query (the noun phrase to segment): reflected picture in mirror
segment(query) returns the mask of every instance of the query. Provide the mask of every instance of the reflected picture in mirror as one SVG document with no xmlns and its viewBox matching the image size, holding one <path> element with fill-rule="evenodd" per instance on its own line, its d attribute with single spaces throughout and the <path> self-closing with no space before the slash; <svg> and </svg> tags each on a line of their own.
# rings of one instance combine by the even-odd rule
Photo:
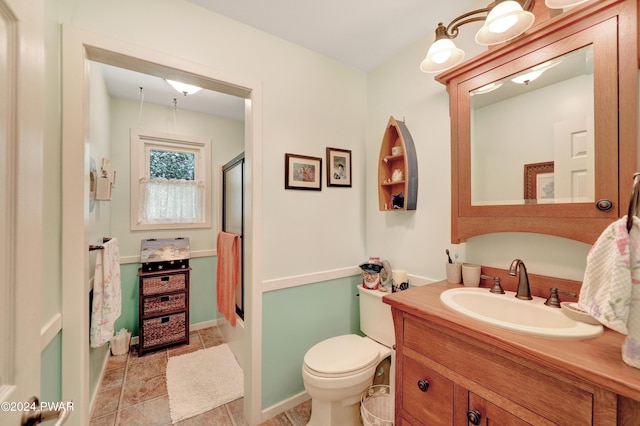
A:
<svg viewBox="0 0 640 426">
<path fill-rule="evenodd" d="M 476 206 L 489 205 L 513 205 L 537 203 L 594 202 L 594 79 L 593 46 L 589 45 L 556 58 L 550 58 L 532 67 L 470 91 L 471 155 L 471 204 Z M 543 177 L 553 184 L 553 196 L 528 198 L 522 196 L 528 191 L 522 178 L 524 165 L 550 163 L 554 165 L 551 174 Z"/>
</svg>

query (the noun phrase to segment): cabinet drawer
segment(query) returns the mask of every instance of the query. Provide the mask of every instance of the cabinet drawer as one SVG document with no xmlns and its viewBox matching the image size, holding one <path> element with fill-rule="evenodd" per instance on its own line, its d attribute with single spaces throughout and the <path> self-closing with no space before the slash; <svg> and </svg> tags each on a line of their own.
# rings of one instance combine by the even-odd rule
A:
<svg viewBox="0 0 640 426">
<path fill-rule="evenodd" d="M 175 274 L 169 274 L 142 278 L 141 283 L 143 295 L 148 295 L 185 290 L 187 281 L 185 273 L 177 273 Z"/>
<path fill-rule="evenodd" d="M 563 378 L 560 372 L 554 375 L 553 371 L 535 369 L 532 361 L 506 353 L 493 346 L 487 346 L 480 341 L 464 336 L 451 335 L 423 320 L 412 317 L 404 320 L 404 344 L 433 361 L 469 379 L 477 384 L 471 390 L 483 388 L 495 393 L 557 424 L 591 424 L 593 409 L 593 393 L 586 388 Z M 554 344 L 550 339 L 548 344 Z"/>
<path fill-rule="evenodd" d="M 405 355 L 402 360 L 403 365 L 402 392 L 402 408 L 423 424 L 449 426 L 453 423 L 453 396 L 454 386 L 453 382 L 417 361 Z M 425 382 L 429 384 L 425 391 L 424 386 Z M 419 386 L 420 381 L 423 387 Z"/>
<path fill-rule="evenodd" d="M 186 307 L 186 293 L 177 293 L 175 294 L 163 295 L 144 297 L 143 304 L 143 310 L 142 315 L 146 316 L 153 314 L 185 309 Z"/>
<path fill-rule="evenodd" d="M 147 348 L 159 345 L 166 345 L 183 341 L 188 340 L 188 334 L 186 322 L 186 313 L 182 312 L 176 314 L 143 320 L 142 329 L 142 344 L 143 348 Z"/>
</svg>

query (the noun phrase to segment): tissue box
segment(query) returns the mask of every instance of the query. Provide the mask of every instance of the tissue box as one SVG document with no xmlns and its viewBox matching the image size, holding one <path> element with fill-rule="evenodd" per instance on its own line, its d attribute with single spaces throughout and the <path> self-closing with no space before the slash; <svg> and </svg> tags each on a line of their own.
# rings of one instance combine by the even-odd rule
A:
<svg viewBox="0 0 640 426">
<path fill-rule="evenodd" d="M 168 239 L 147 239 L 141 241 L 141 260 L 143 272 L 153 272 L 180 269 L 185 269 L 189 267 L 190 251 L 189 238 L 170 238 Z"/>
</svg>

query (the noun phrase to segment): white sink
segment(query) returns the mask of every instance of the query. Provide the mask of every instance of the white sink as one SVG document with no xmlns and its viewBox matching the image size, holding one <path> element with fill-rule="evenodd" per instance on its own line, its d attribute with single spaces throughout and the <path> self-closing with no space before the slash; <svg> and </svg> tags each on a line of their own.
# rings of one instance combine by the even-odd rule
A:
<svg viewBox="0 0 640 426">
<path fill-rule="evenodd" d="M 568 317 L 559 309 L 544 305 L 545 299 L 533 296 L 533 300 L 522 300 L 515 298 L 515 292 L 505 292 L 505 294 L 495 294 L 484 288 L 457 288 L 444 291 L 439 298 L 447 308 L 478 321 L 520 333 L 542 337 L 550 338 L 576 340 L 592 338 L 596 337 L 603 333 L 603 326 L 588 324 L 576 321 Z"/>
</svg>

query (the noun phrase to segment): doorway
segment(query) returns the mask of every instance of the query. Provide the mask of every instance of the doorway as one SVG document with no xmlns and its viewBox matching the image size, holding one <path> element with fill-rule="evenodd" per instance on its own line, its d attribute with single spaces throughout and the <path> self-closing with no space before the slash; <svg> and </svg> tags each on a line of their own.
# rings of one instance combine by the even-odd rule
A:
<svg viewBox="0 0 640 426">
<path fill-rule="evenodd" d="M 261 93 L 259 84 L 251 80 L 223 74 L 205 66 L 103 37 L 63 25 L 63 120 L 62 129 L 63 133 L 62 154 L 63 168 L 62 185 L 64 194 L 62 250 L 63 314 L 65 321 L 62 346 L 63 356 L 62 371 L 77 371 L 77 374 L 63 374 L 63 398 L 74 400 L 79 405 L 89 406 L 88 375 L 88 299 L 87 295 L 88 269 L 87 242 L 85 236 L 89 197 L 88 185 L 89 170 L 86 150 L 88 93 L 80 76 L 87 78 L 86 69 L 88 61 L 94 61 L 148 74 L 177 80 L 212 90 L 245 98 L 245 142 L 246 164 L 249 176 L 261 177 Z M 261 416 L 261 359 L 260 334 L 261 302 L 259 281 L 261 274 L 260 256 L 261 222 L 250 209 L 245 216 L 244 243 L 246 258 L 243 274 L 246 284 L 245 303 L 247 318 L 242 352 L 249 367 L 245 369 L 245 399 L 244 414 L 250 424 L 258 424 Z M 261 185 L 259 178 L 250 180 L 246 187 L 245 202 L 253 206 L 260 205 Z M 78 424 L 88 419 L 88 413 Z"/>
</svg>

